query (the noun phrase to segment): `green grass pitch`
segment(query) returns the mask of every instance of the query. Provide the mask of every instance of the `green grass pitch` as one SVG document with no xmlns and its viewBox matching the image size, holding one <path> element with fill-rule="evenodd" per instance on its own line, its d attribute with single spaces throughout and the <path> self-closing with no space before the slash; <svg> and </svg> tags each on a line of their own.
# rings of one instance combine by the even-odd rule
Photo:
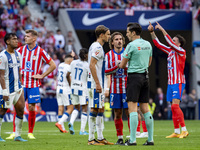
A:
<svg viewBox="0 0 200 150">
<path fill-rule="evenodd" d="M 110 145 L 100 146 L 88 146 L 87 144 L 88 136 L 79 135 L 80 122 L 75 122 L 74 127 L 75 131 L 75 135 L 71 135 L 68 133 L 60 133 L 56 127 L 55 128 L 55 123 L 49 122 L 36 122 L 35 128 L 34 130 L 34 134 L 37 139 L 35 140 L 28 140 L 28 142 L 16 142 L 12 140 L 6 140 L 6 142 L 0 142 L 0 150 L 88 150 L 86 149 L 93 150 L 105 150 L 109 149 L 114 150 L 119 150 L 123 149 L 124 150 L 128 149 L 145 150 L 187 150 L 200 150 L 200 121 L 185 121 L 189 135 L 187 138 L 183 139 L 173 138 L 175 139 L 166 139 L 165 136 L 171 134 L 173 131 L 173 121 L 154 121 L 154 138 L 155 146 L 145 146 L 141 145 L 145 142 L 145 138 L 141 139 L 137 139 L 137 146 L 132 147 L 124 146 L 113 145 L 109 146 Z M 116 142 L 117 138 L 114 123 L 114 121 L 108 121 L 110 122 L 105 122 L 104 137 L 108 140 L 112 142 Z M 12 130 L 12 123 L 6 123 L 6 122 L 2 124 L 1 136 L 4 140 Z M 23 127 L 22 138 L 27 139 L 28 123 L 23 123 Z M 127 124 L 127 120 L 124 123 L 124 140 L 127 134 L 129 135 Z M 65 122 L 66 129 L 68 129 L 67 124 Z M 85 128 L 88 129 L 88 126 Z"/>
</svg>

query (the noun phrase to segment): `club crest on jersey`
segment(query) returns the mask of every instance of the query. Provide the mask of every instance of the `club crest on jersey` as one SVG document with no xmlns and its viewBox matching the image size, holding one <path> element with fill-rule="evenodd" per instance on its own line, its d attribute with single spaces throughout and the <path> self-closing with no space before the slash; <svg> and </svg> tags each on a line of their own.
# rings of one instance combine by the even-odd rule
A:
<svg viewBox="0 0 200 150">
<path fill-rule="evenodd" d="M 124 69 L 118 69 L 117 72 L 117 74 L 122 74 L 123 70 Z"/>
<path fill-rule="evenodd" d="M 26 68 L 29 68 L 30 70 L 31 66 L 31 64 L 28 60 L 28 62 L 26 62 Z"/>
<path fill-rule="evenodd" d="M 19 57 L 17 55 L 16 59 L 17 57 L 17 61 L 20 61 Z"/>
<path fill-rule="evenodd" d="M 36 60 L 37 58 L 38 57 L 34 55 L 33 58 L 33 60 Z"/>
<path fill-rule="evenodd" d="M 0 58 L 0 63 L 1 65 L 2 61 Z"/>
<path fill-rule="evenodd" d="M 95 55 L 98 55 L 100 52 L 100 50 L 97 50 L 95 53 Z"/>
<path fill-rule="evenodd" d="M 141 49 L 141 47 L 138 47 L 139 52 Z"/>
</svg>

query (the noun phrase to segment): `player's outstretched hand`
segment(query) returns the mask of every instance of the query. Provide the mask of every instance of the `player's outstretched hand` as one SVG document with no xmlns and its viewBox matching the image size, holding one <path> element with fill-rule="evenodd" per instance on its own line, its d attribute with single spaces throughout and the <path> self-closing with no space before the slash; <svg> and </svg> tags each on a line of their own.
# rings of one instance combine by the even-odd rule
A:
<svg viewBox="0 0 200 150">
<path fill-rule="evenodd" d="M 161 32 L 163 29 L 163 27 L 157 22 L 156 21 L 157 25 L 156 24 L 155 29 L 159 29 Z"/>
<path fill-rule="evenodd" d="M 149 32 L 153 32 L 154 30 L 154 28 L 152 24 L 151 23 L 150 21 L 149 23 L 148 30 Z"/>
<path fill-rule="evenodd" d="M 43 76 L 39 74 L 34 75 L 32 77 L 36 79 L 43 79 Z"/>
</svg>

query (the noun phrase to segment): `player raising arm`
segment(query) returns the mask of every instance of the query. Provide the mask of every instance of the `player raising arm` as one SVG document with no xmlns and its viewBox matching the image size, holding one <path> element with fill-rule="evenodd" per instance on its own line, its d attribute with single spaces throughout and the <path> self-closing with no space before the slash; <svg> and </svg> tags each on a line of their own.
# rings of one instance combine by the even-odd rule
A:
<svg viewBox="0 0 200 150">
<path fill-rule="evenodd" d="M 172 103 L 171 107 L 172 111 L 172 117 L 174 125 L 174 133 L 168 136 L 165 137 L 168 138 L 184 138 L 188 136 L 189 134 L 186 128 L 184 120 L 184 116 L 182 111 L 179 106 L 184 88 L 185 88 L 185 80 L 184 71 L 186 56 L 186 51 L 182 48 L 183 44 L 184 46 L 185 40 L 182 36 L 178 35 L 176 35 L 172 40 L 171 38 L 161 25 L 157 22 L 157 24 L 155 28 L 160 30 L 163 34 L 169 46 L 167 46 L 161 43 L 157 37 L 154 32 L 154 28 L 150 22 L 148 28 L 150 32 L 153 41 L 156 47 L 157 47 L 168 55 L 167 62 L 168 60 L 168 80 L 167 97 L 167 101 L 171 102 Z M 179 124 L 182 128 L 182 133 L 180 134 Z"/>
</svg>

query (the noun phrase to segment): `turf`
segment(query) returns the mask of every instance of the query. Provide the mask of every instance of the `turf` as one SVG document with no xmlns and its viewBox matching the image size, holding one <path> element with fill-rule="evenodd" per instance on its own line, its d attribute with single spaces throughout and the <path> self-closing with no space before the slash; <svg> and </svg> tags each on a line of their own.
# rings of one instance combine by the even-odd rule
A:
<svg viewBox="0 0 200 150">
<path fill-rule="evenodd" d="M 68 133 L 60 133 L 56 127 L 55 128 L 55 123 L 49 122 L 36 122 L 35 128 L 34 130 L 34 134 L 37 139 L 35 140 L 28 140 L 28 142 L 16 142 L 12 140 L 6 140 L 6 142 L 0 142 L 0 149 L 9 150 L 47 150 L 81 150 L 92 149 L 90 150 L 102 149 L 106 150 L 109 149 L 113 150 L 117 150 L 124 149 L 122 150 L 130 149 L 134 149 L 132 147 L 120 146 L 116 145 L 108 146 L 109 145 L 101 146 L 88 146 L 87 144 L 88 136 L 79 135 L 80 122 L 75 122 L 74 127 L 75 131 L 75 135 L 71 135 Z M 146 139 L 137 139 L 137 147 L 133 147 L 138 150 L 143 149 L 152 150 L 150 149 L 159 150 L 189 150 L 200 149 L 200 121 L 186 121 L 186 125 L 189 132 L 189 136 L 184 139 L 177 139 L 179 138 L 171 139 L 166 139 L 165 136 L 171 134 L 173 131 L 173 125 L 172 121 L 155 121 L 154 126 L 154 139 L 155 145 L 146 147 L 142 145 Z M 108 140 L 112 142 L 116 142 L 117 140 L 114 122 L 110 121 L 111 122 L 105 122 L 104 137 Z M 2 126 L 2 134 L 1 136 L 4 140 L 8 136 L 10 131 L 12 131 L 12 123 L 5 122 Z M 22 138 L 27 139 L 27 135 L 28 123 L 23 123 L 23 127 Z M 128 131 L 127 122 L 124 122 L 124 137 L 129 134 Z M 65 124 L 67 130 L 67 124 Z M 88 127 L 85 128 L 88 129 Z"/>
</svg>

